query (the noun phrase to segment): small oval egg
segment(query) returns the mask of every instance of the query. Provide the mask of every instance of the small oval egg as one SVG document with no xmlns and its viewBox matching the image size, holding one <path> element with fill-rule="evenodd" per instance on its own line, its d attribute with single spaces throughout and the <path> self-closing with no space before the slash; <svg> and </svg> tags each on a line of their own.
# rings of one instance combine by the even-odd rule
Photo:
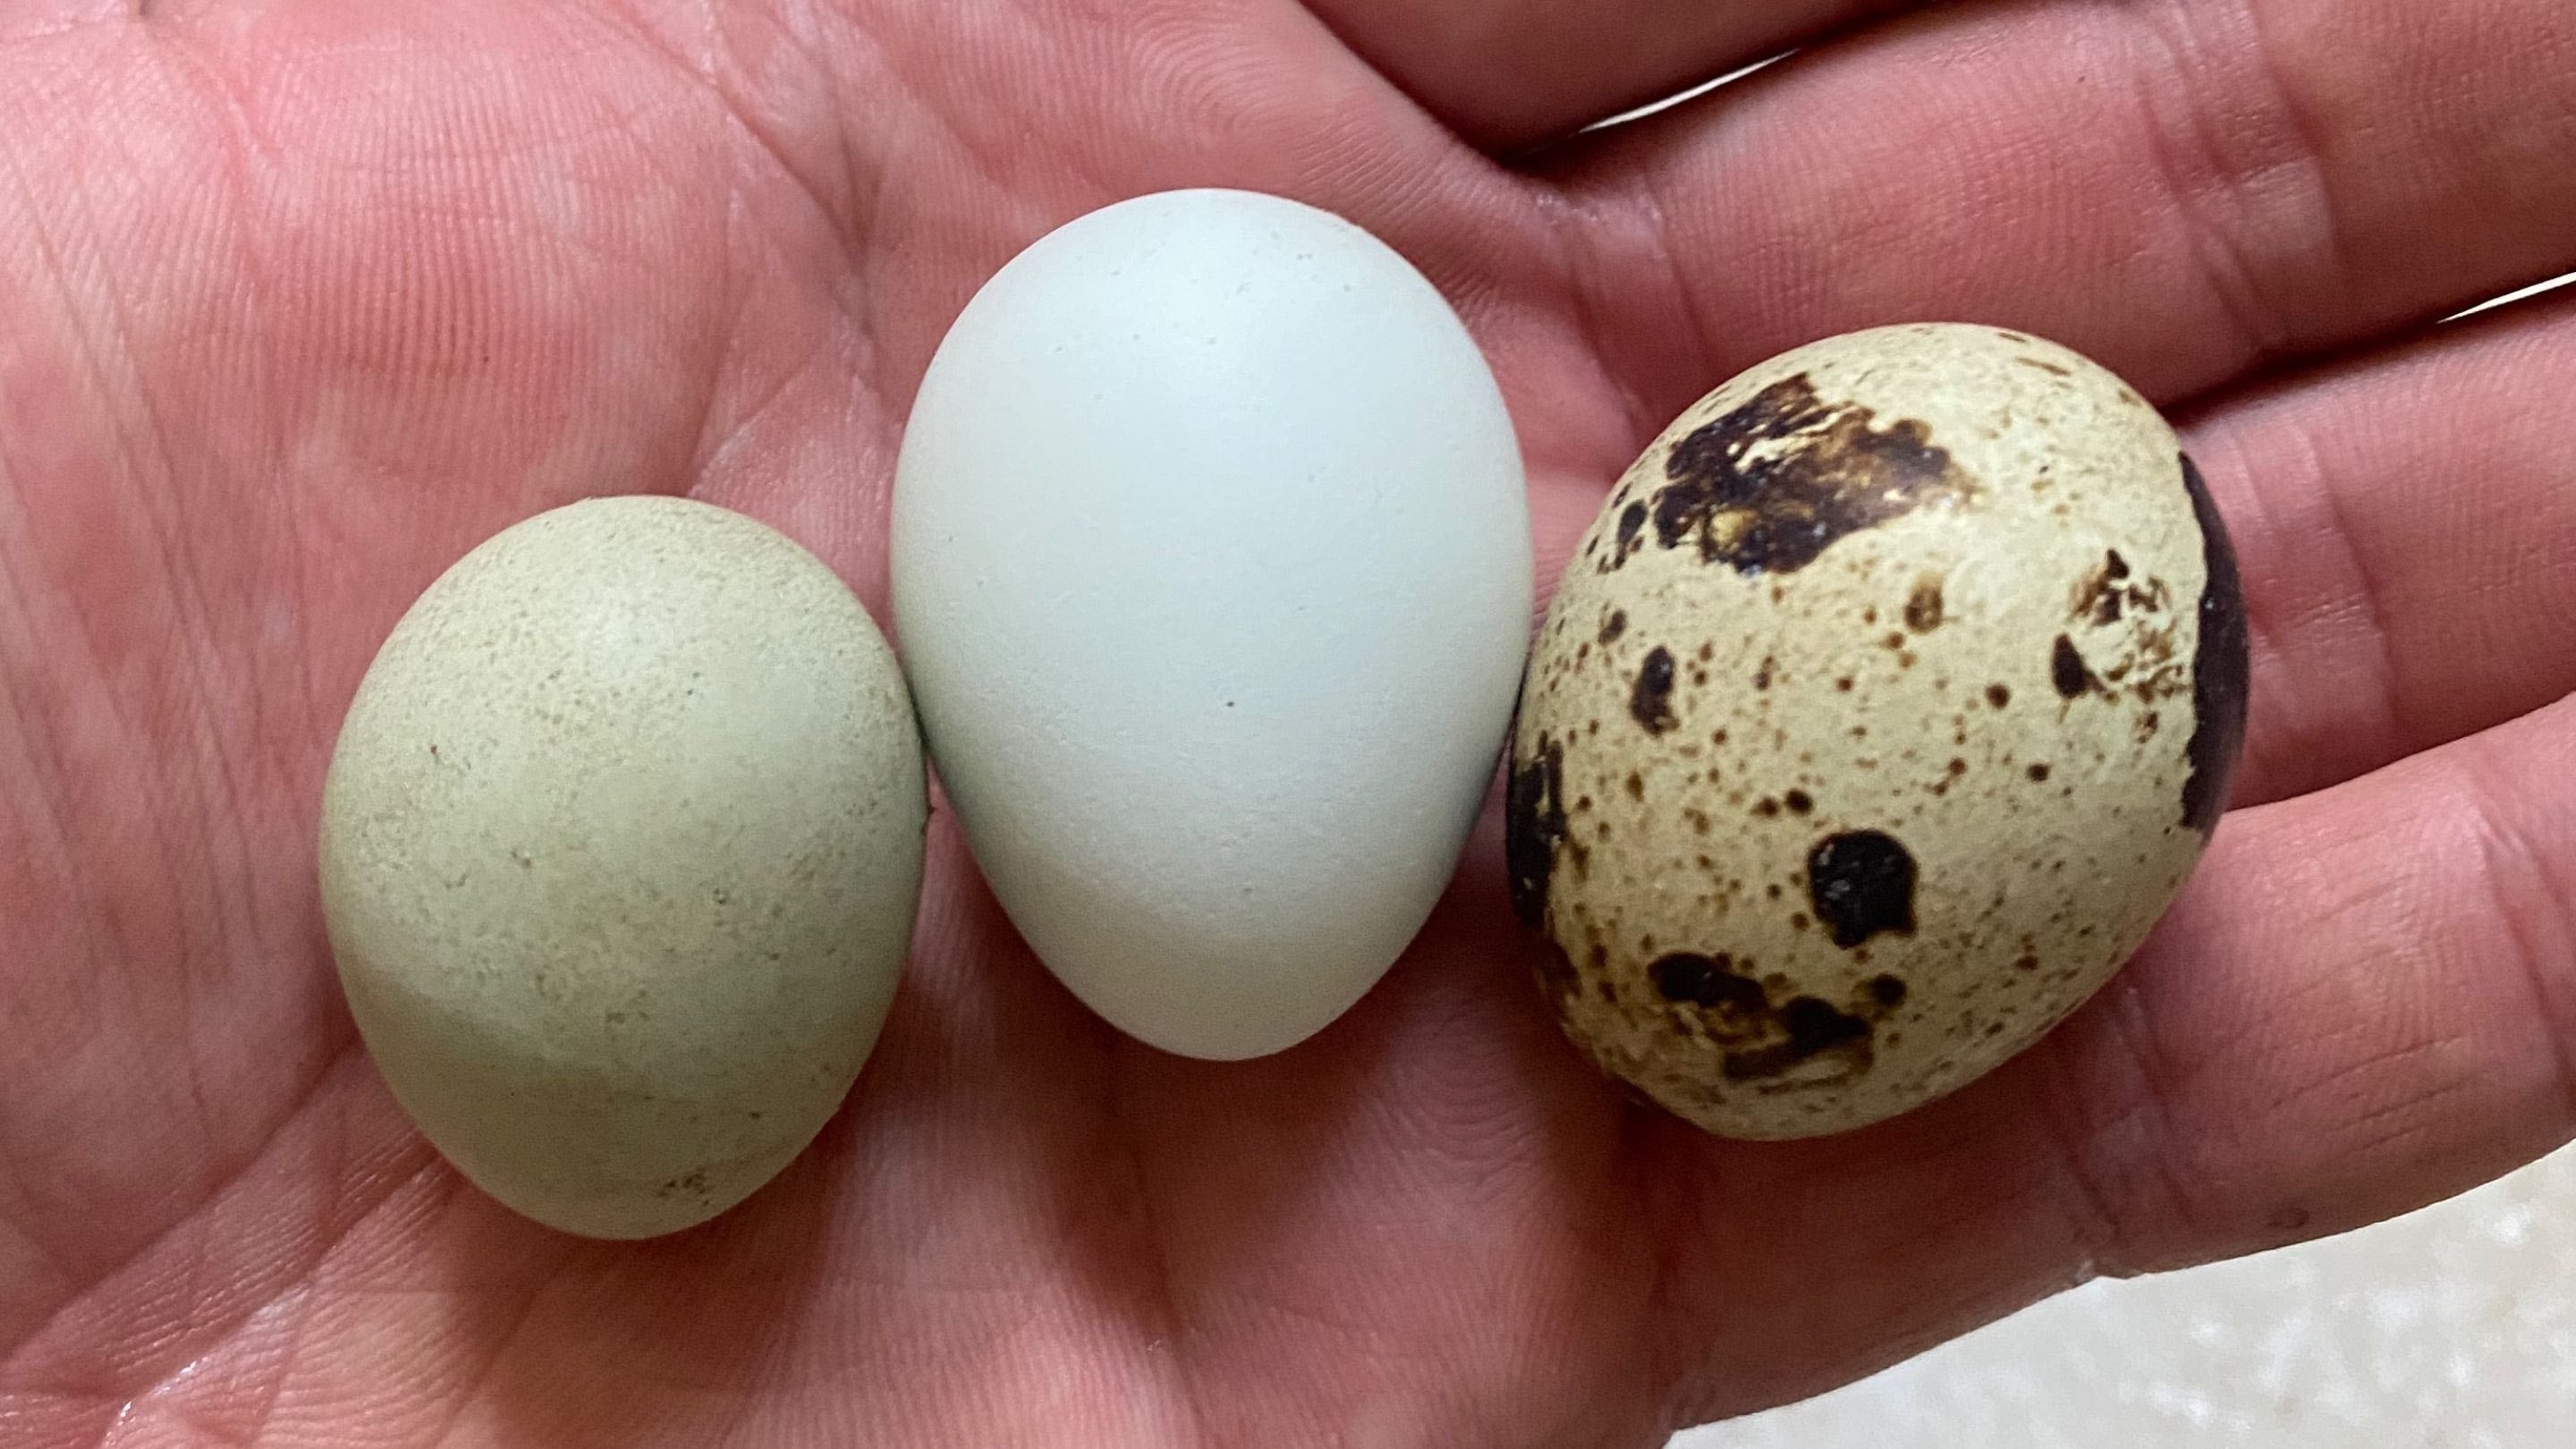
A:
<svg viewBox="0 0 2576 1449">
<path fill-rule="evenodd" d="M 893 656 L 858 600 L 823 563 L 761 523 L 703 504 L 652 496 L 580 502 L 517 524 L 469 553 L 422 594 L 379 650 L 346 715 L 323 793 L 319 867 L 328 931 L 352 1013 L 392 1093 L 438 1149 L 487 1193 L 536 1221 L 588 1237 L 635 1238 L 676 1231 L 724 1211 L 783 1169 L 831 1116 L 872 1048 L 907 949 L 921 878 L 927 789 L 913 717 Z"/>
<path fill-rule="evenodd" d="M 1745 1138 L 1801 1137 L 1874 1123 L 1955 1089 L 2011 1057 L 2093 993 L 2139 945 L 2194 866 L 2223 805 L 2244 728 L 2248 664 L 2244 615 L 2226 532 L 2170 426 L 2118 378 L 2063 347 L 1985 327 L 1915 325 L 1832 338 L 1754 367 L 1690 409 L 1629 469 L 1578 546 L 1537 643 L 1516 729 L 1506 826 L 1515 906 L 1552 944 L 1545 984 L 1569 1033 L 1608 1070 L 1708 1131 Z"/>
<path fill-rule="evenodd" d="M 1030 947 L 1076 995 L 1125 1032 L 1175 1053 L 1226 1060 L 1281 1050 L 1320 1029 L 1360 997 L 1409 942 L 1447 882 L 1501 752 L 1528 636 L 1532 591 L 1525 485 L 1511 422 L 1483 357 L 1439 293 L 1395 252 L 1339 217 L 1278 198 L 1224 190 L 1148 195 L 1087 215 L 1046 236 L 1001 269 L 955 321 L 925 376 L 900 455 L 892 546 L 896 620 L 933 760 L 987 880 Z"/>
</svg>

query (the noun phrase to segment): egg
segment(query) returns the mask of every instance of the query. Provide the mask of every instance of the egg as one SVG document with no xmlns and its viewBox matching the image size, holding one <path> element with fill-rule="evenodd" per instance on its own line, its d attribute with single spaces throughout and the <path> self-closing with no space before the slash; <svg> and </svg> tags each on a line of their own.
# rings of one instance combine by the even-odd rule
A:
<svg viewBox="0 0 2576 1449">
<path fill-rule="evenodd" d="M 986 880 L 1021 936 L 1064 986 L 1119 1029 L 1174 1054 L 1232 1060 L 1283 1050 L 1323 1028 L 1380 979 L 1441 895 L 1501 757 L 1530 631 L 1533 592 L 1524 476 L 1510 418 L 1482 354 L 1440 293 L 1397 253 L 1349 221 L 1278 197 L 1208 189 L 1138 197 L 1083 216 L 1043 237 L 997 272 L 956 318 L 924 376 L 899 455 L 891 551 L 896 625 L 937 772 Z"/>
<path fill-rule="evenodd" d="M 927 797 L 918 735 L 894 657 L 860 603 L 823 563 L 761 523 L 694 501 L 634 496 L 576 503 L 512 526 L 463 557 L 417 600 L 382 645 L 345 716 L 322 795 L 319 861 L 327 931 L 353 1017 L 392 1094 L 440 1152 L 489 1195 L 535 1221 L 585 1236 L 634 1239 L 678 1230 L 722 1212 L 780 1172 L 832 1115 L 871 1050 L 896 984 L 920 890 Z"/>
<path fill-rule="evenodd" d="M 1823 340 L 1752 368 L 1686 411 L 1618 482 L 1569 564 L 1542 628 L 1520 704 L 1506 807 L 1514 908 L 1548 938 L 1544 984 L 1568 1033 L 1608 1071 L 1709 1132 L 1758 1139 L 1812 1136 L 1884 1120 L 1958 1088 L 2022 1050 L 2102 985 L 2137 947 L 2187 878 L 2220 814 L 2243 732 L 2248 681 L 2246 624 L 2226 531 L 2170 426 L 2119 378 L 2061 346 L 1991 328 L 1927 324 Z"/>
</svg>

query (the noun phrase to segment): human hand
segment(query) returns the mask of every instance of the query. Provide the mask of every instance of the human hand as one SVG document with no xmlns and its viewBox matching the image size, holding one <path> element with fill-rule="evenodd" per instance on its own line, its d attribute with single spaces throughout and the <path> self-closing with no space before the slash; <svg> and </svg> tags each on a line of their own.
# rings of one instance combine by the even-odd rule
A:
<svg viewBox="0 0 2576 1449">
<path fill-rule="evenodd" d="M 2576 306 L 2544 302 L 2435 332 L 2444 312 L 2576 263 L 2576 15 L 2557 0 L 1978 0 L 1830 41 L 1734 89 L 1606 135 L 1563 142 L 1584 121 L 1891 4 L 1817 0 L 1754 8 L 1658 0 L 1025 0 L 1021 3 L 233 0 L 0 0 L 0 1346 L 0 1440 L 13 1444 L 1623 1445 L 1830 1386 L 2094 1274 L 2171 1267 L 2358 1225 L 2469 1186 L 2576 1132 L 2576 518 L 2563 438 L 2576 421 Z M 392 1107 L 340 1005 L 314 898 L 315 802 L 339 714 L 392 620 L 444 565 L 516 518 L 591 492 L 685 491 L 766 519 L 821 553 L 885 617 L 887 491 L 904 408 L 945 325 L 984 276 L 1046 227 L 1123 195 L 1202 183 L 1272 190 L 1343 211 L 1410 255 L 1457 300 L 1496 364 L 1530 460 L 1541 579 L 1551 581 L 1608 482 L 1671 414 L 1744 364 L 1826 332 L 1934 316 L 2021 326 L 2094 354 L 2178 412 L 2237 541 L 2254 632 L 2254 707 L 2237 802 L 2193 884 L 2135 965 L 2041 1046 L 1953 1098 L 1863 1133 L 1800 1144 L 1723 1144 L 1628 1102 L 1556 1034 L 1506 906 L 1493 819 L 1415 949 L 1343 1022 L 1280 1057 L 1224 1066 L 1158 1056 L 1087 1016 L 1021 947 L 940 820 L 913 966 L 849 1107 L 783 1178 L 711 1226 L 640 1246 L 580 1242 L 528 1225 L 460 1184 Z"/>
</svg>

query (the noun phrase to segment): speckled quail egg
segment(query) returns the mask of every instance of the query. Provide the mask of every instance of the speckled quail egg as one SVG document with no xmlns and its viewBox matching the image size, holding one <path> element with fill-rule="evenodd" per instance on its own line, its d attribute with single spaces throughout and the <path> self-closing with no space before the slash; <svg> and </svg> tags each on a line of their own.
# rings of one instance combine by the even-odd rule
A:
<svg viewBox="0 0 2576 1449">
<path fill-rule="evenodd" d="M 1550 940 L 1544 982 L 1568 1033 L 1608 1071 L 1709 1132 L 1761 1140 L 1816 1135 L 1881 1121 L 1953 1090 L 2007 1060 L 2086 999 L 2133 953 L 2191 872 L 2221 812 L 2243 731 L 2248 681 L 2247 633 L 2230 544 L 2192 463 L 2159 413 L 2111 373 L 2058 345 L 1990 327 L 1921 324 L 1842 335 L 1775 358 L 1726 383 L 1680 417 L 1621 478 L 1568 565 L 1524 679 L 1507 792 L 1507 851 L 1515 910 Z"/>
<path fill-rule="evenodd" d="M 685 499 L 637 497 L 582 501 L 517 524 L 478 546 L 429 587 L 397 625 L 370 666 L 342 725 L 324 792 L 319 850 L 322 902 L 342 984 L 370 1054 L 402 1107 L 462 1173 L 504 1204 L 544 1224 L 586 1236 L 636 1239 L 686 1228 L 732 1206 L 778 1173 L 831 1117 L 871 1051 L 906 953 L 922 874 L 926 776 L 910 703 L 894 657 L 859 600 L 819 559 L 756 520 Z"/>
</svg>

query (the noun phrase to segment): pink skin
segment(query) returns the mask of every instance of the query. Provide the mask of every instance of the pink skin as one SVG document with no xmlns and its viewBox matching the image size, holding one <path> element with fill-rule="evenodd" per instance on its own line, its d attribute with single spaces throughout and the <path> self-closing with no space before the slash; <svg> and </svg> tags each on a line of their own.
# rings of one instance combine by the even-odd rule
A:
<svg viewBox="0 0 2576 1449">
<path fill-rule="evenodd" d="M 2576 13 L 2558 0 L 1984 0 L 1853 32 L 1709 101 L 1506 168 L 1457 138 L 1526 144 L 1880 3 L 1726 7 L 1598 0 L 1590 30 L 1539 0 L 1022 0 L 1018 3 L 208 0 L 0 0 L 0 1416 L 9 1444 L 1621 1445 L 1827 1387 L 2093 1274 L 2191 1263 L 2361 1224 L 2475 1184 L 2576 1132 L 2576 509 L 2567 505 L 2576 308 L 2542 302 L 2434 333 L 2445 310 L 2576 265 Z M 595 491 L 686 491 L 767 519 L 823 553 L 884 616 L 886 494 L 904 405 L 945 323 L 988 271 L 1048 226 L 1122 195 L 1193 183 L 1272 189 L 1342 210 L 1392 240 L 1456 297 L 1498 366 L 1531 459 L 1542 577 L 1552 577 L 1613 473 L 1689 398 L 1781 345 L 1872 322 L 1950 316 L 2025 327 L 2094 353 L 2183 414 L 2242 555 L 2255 635 L 2255 714 L 2235 811 L 2181 905 L 2130 971 L 2041 1048 L 1934 1108 L 1837 1141 L 1726 1146 L 1626 1102 L 1556 1036 L 1506 911 L 1490 820 L 1432 926 L 1380 989 L 1316 1041 L 1264 1062 L 1211 1067 L 1137 1048 L 1083 1013 L 1016 943 L 945 823 L 937 828 L 918 954 L 876 1059 L 818 1147 L 736 1214 L 649 1246 L 591 1245 L 532 1228 L 459 1183 L 393 1109 L 339 1004 L 314 904 L 312 821 L 334 725 L 373 648 L 413 594 L 474 541 L 535 510 Z"/>
</svg>

